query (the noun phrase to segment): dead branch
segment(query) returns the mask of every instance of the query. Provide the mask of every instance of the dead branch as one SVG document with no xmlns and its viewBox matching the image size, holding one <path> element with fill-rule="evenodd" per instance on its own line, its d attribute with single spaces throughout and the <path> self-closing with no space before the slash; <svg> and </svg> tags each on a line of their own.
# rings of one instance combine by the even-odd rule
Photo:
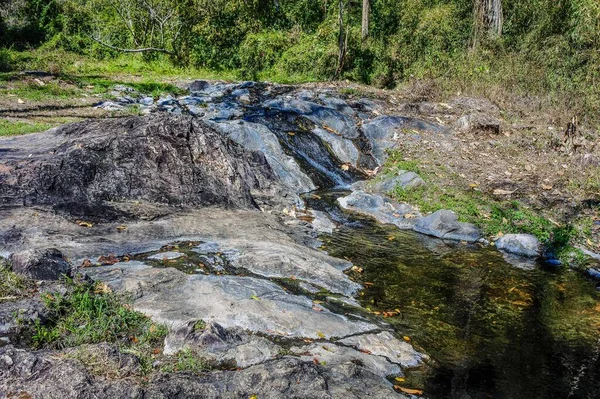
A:
<svg viewBox="0 0 600 399">
<path fill-rule="evenodd" d="M 163 48 L 159 48 L 151 47 L 135 49 L 126 49 L 113 46 L 98 39 L 90 36 L 92 40 L 108 48 L 118 51 L 126 53 L 134 53 L 151 52 L 166 53 L 164 54 L 174 55 L 174 52 Z"/>
</svg>

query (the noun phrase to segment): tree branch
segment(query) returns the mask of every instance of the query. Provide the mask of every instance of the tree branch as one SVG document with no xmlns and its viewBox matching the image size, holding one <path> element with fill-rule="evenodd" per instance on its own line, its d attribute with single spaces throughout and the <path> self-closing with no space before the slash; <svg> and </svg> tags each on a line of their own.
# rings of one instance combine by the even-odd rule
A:
<svg viewBox="0 0 600 399">
<path fill-rule="evenodd" d="M 163 48 L 159 48 L 151 47 L 135 49 L 126 49 L 113 46 L 106 43 L 96 38 L 89 36 L 92 40 L 108 48 L 118 51 L 126 53 L 132 53 L 151 52 L 166 53 L 164 54 L 174 55 L 174 52 Z"/>
</svg>

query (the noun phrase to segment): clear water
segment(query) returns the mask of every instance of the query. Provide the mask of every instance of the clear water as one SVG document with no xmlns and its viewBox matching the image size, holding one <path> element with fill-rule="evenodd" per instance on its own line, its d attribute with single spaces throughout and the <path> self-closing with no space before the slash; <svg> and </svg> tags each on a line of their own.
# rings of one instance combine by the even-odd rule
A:
<svg viewBox="0 0 600 399">
<path fill-rule="evenodd" d="M 343 194 L 339 192 L 321 192 L 306 198 L 309 207 L 326 211 L 343 226 L 332 235 L 323 235 L 324 249 L 334 256 L 348 259 L 365 270 L 351 274 L 354 279 L 369 283 L 360 297 L 362 304 L 373 312 L 401 312 L 386 319 L 401 336 L 410 337 L 413 344 L 431 356 L 432 360 L 427 367 L 409 373 L 404 386 L 423 389 L 429 398 L 600 398 L 600 295 L 591 281 L 570 269 L 546 270 L 541 266 L 530 270 L 522 270 L 507 263 L 499 252 L 492 248 L 444 242 L 376 223 L 369 219 L 344 213 L 335 206 L 335 198 Z"/>
</svg>

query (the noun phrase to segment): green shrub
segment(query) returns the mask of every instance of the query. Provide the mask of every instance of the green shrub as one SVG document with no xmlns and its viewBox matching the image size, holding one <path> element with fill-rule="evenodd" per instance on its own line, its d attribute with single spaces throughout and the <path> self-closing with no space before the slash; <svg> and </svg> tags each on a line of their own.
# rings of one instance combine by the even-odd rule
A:
<svg viewBox="0 0 600 399">
<path fill-rule="evenodd" d="M 256 79 L 258 73 L 270 68 L 277 62 L 285 50 L 292 46 L 293 40 L 288 33 L 280 31 L 268 31 L 259 33 L 247 35 L 240 47 L 239 53 L 240 63 L 240 72 L 242 77 L 246 79 Z"/>
</svg>

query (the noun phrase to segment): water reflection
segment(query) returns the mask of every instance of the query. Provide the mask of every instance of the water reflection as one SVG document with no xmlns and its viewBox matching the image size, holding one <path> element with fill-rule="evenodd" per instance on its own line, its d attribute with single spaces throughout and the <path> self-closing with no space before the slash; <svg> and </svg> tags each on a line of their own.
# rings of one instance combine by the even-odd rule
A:
<svg viewBox="0 0 600 399">
<path fill-rule="evenodd" d="M 307 204 L 314 209 L 329 211 L 342 226 L 332 235 L 323 235 L 324 247 L 333 256 L 347 258 L 364 269 L 363 273 L 352 276 L 369 283 L 360 299 L 363 305 L 376 313 L 399 309 L 401 314 L 387 319 L 401 336 L 410 336 L 414 344 L 432 356 L 434 360 L 431 371 L 410 373 L 407 384 L 424 388 L 427 396 L 437 398 L 600 398 L 600 296 L 592 283 L 579 274 L 570 270 L 519 269 L 507 263 L 501 254 L 493 248 L 442 242 L 340 212 L 333 204 L 339 192 L 307 197 Z"/>
</svg>

